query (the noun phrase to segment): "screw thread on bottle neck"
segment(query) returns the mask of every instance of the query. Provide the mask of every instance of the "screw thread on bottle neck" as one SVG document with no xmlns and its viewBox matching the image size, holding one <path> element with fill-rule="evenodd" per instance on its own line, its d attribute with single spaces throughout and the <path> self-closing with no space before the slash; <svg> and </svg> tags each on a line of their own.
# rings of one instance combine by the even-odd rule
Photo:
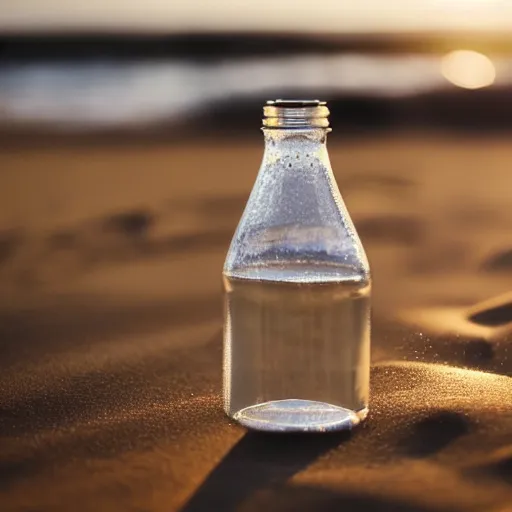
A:
<svg viewBox="0 0 512 512">
<path fill-rule="evenodd" d="M 289 128 L 300 128 L 304 129 L 313 128 L 329 128 L 329 111 L 325 103 L 318 100 L 285 100 L 279 99 L 274 101 L 268 101 L 263 110 L 264 115 L 263 122 L 263 127 L 268 128 L 284 129 Z"/>
</svg>

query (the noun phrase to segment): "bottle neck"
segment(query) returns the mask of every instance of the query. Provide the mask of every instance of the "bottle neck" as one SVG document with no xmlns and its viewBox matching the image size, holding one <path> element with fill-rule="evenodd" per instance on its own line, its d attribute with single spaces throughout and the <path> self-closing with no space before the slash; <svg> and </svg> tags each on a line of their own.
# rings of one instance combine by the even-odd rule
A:
<svg viewBox="0 0 512 512">
<path fill-rule="evenodd" d="M 326 128 L 290 129 L 284 129 L 262 128 L 264 134 L 265 144 L 265 157 L 268 158 L 272 157 L 279 158 L 279 155 L 292 155 L 296 158 L 300 158 L 300 154 L 310 154 L 321 158 L 327 155 L 326 139 L 330 129 Z"/>
<path fill-rule="evenodd" d="M 327 135 L 330 131 L 328 118 L 329 112 L 325 103 L 318 100 L 277 100 L 267 102 L 263 109 L 263 129 L 265 140 L 264 164 L 273 166 L 277 164 L 274 168 L 288 170 L 311 168 L 323 168 L 330 167 L 326 146 Z"/>
</svg>

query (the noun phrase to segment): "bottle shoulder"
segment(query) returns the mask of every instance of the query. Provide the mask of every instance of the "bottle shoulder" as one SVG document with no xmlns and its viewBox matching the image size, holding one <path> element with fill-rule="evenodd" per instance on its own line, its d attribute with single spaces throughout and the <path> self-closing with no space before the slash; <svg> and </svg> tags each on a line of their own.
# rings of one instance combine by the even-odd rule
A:
<svg viewBox="0 0 512 512">
<path fill-rule="evenodd" d="M 358 275 L 369 276 L 369 267 L 363 247 L 338 189 L 326 152 L 302 151 L 297 150 L 297 154 L 267 154 L 262 165 L 230 247 L 224 267 L 226 272 L 256 266 L 262 268 L 274 263 L 293 265 L 297 263 L 309 265 L 335 267 L 339 270 L 345 268 Z"/>
</svg>

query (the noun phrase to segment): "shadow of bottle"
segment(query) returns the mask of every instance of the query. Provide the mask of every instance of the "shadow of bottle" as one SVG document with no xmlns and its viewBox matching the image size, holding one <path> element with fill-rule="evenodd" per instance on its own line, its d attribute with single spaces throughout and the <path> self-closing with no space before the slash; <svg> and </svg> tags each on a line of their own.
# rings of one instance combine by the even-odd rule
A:
<svg viewBox="0 0 512 512">
<path fill-rule="evenodd" d="M 305 469 L 319 457 L 351 438 L 351 433 L 347 432 L 316 435 L 303 435 L 299 434 L 287 435 L 249 432 L 239 441 L 213 470 L 180 512 L 195 512 L 212 510 L 227 511 L 233 510 L 253 493 L 259 490 L 282 484 L 295 474 Z"/>
</svg>

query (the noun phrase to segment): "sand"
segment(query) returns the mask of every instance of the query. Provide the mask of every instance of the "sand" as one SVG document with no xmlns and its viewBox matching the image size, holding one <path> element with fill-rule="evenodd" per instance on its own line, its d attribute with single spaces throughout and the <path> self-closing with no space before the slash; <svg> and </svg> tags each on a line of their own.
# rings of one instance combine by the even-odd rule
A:
<svg viewBox="0 0 512 512">
<path fill-rule="evenodd" d="M 221 318 L 220 272 L 225 252 L 253 181 L 261 157 L 262 143 L 256 134 L 252 140 L 192 140 L 184 142 L 29 144 L 3 147 L 0 156 L 0 498 L 1 511 L 126 511 L 281 510 L 474 511 L 504 512 L 512 509 L 512 332 L 511 283 L 510 142 L 504 138 L 473 139 L 400 134 L 343 141 L 333 137 L 328 148 L 340 187 L 367 249 L 374 274 L 374 314 L 371 412 L 368 421 L 351 434 L 279 437 L 249 433 L 228 421 L 220 408 Z"/>
</svg>

